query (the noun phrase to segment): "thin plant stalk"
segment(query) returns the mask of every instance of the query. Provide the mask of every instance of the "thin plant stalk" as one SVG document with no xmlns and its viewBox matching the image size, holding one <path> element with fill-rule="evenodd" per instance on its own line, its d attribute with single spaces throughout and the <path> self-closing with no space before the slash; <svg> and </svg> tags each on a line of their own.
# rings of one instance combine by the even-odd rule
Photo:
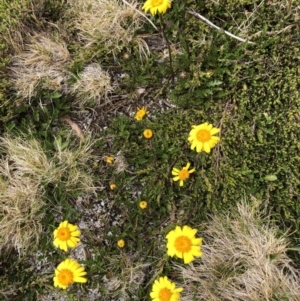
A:
<svg viewBox="0 0 300 301">
<path fill-rule="evenodd" d="M 169 55 L 169 60 L 171 72 L 172 85 L 174 82 L 174 72 L 172 60 L 172 56 L 171 51 L 170 44 L 165 32 L 165 29 L 163 21 L 162 16 L 160 13 L 159 15 L 161 26 L 162 33 L 167 44 Z"/>
<path fill-rule="evenodd" d="M 180 34 L 179 38 L 181 38 L 184 42 L 187 54 L 190 59 L 190 54 L 189 45 L 186 38 L 186 35 L 184 34 L 185 30 L 185 26 L 187 21 L 186 20 L 186 16 L 185 1 L 183 1 L 184 9 L 183 8 L 182 19 L 182 26 L 179 27 L 179 34 Z"/>
</svg>

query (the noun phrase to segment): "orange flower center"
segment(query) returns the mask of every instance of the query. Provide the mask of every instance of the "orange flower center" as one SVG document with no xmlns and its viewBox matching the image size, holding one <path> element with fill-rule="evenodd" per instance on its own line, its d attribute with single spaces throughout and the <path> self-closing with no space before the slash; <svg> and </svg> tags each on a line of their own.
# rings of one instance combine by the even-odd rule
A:
<svg viewBox="0 0 300 301">
<path fill-rule="evenodd" d="M 181 253 L 189 252 L 191 249 L 192 243 L 190 239 L 186 236 L 180 236 L 176 238 L 175 242 L 175 246 L 176 250 L 180 252 Z"/>
<path fill-rule="evenodd" d="M 190 173 L 189 172 L 188 170 L 184 169 L 183 169 L 179 171 L 178 175 L 180 180 L 184 180 L 188 178 L 189 178 Z"/>
<path fill-rule="evenodd" d="M 198 131 L 196 135 L 197 140 L 203 143 L 206 142 L 207 142 L 211 139 L 211 135 L 209 131 L 205 129 L 202 129 Z"/>
<path fill-rule="evenodd" d="M 163 4 L 163 0 L 152 0 L 151 5 L 154 6 L 159 6 Z"/>
<path fill-rule="evenodd" d="M 73 283 L 74 282 L 73 277 L 73 272 L 67 269 L 64 269 L 60 271 L 58 275 L 58 282 L 62 285 L 67 286 Z"/>
<path fill-rule="evenodd" d="M 57 236 L 60 239 L 58 240 L 65 241 L 66 241 L 70 239 L 71 235 L 69 228 L 65 227 L 61 227 L 63 228 L 58 229 Z"/>
<path fill-rule="evenodd" d="M 158 296 L 160 301 L 170 301 L 172 295 L 171 291 L 167 288 L 162 288 L 159 292 Z"/>
</svg>

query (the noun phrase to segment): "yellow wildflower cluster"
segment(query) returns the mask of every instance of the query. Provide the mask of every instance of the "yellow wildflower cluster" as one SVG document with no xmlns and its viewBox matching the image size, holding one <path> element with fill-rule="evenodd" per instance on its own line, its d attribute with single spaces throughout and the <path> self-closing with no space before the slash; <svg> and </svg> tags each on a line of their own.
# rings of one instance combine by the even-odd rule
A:
<svg viewBox="0 0 300 301">
<path fill-rule="evenodd" d="M 59 264 L 55 270 L 55 274 L 53 278 L 54 286 L 59 288 L 66 289 L 75 282 L 80 283 L 86 283 L 87 281 L 85 268 L 79 264 L 75 259 L 67 258 Z M 66 252 L 68 251 L 68 248 L 73 248 L 77 247 L 80 241 L 79 237 L 81 233 L 77 226 L 72 224 L 67 221 L 64 221 L 59 224 L 58 228 L 54 230 L 53 234 L 54 238 L 53 243 L 56 247 Z M 124 248 L 125 244 L 124 238 L 117 241 L 118 248 Z"/>
<path fill-rule="evenodd" d="M 202 238 L 196 238 L 196 234 L 197 230 L 186 225 L 182 227 L 177 226 L 167 234 L 166 238 L 167 240 L 167 254 L 172 257 L 175 256 L 183 260 L 184 264 L 189 264 L 197 257 L 201 257 L 203 254 L 201 250 Z M 199 125 L 193 125 L 188 137 L 188 140 L 191 144 L 190 148 L 199 153 L 203 151 L 210 154 L 211 149 L 219 142 L 220 138 L 216 134 L 220 132 L 220 129 L 213 127 L 213 125 L 206 122 Z M 168 277 L 164 276 L 154 281 L 150 295 L 153 301 L 178 301 L 180 298 L 180 294 L 184 289 L 176 287 L 175 283 L 169 280 Z M 164 14 L 171 5 L 171 0 L 147 0 L 142 8 L 147 12 L 148 10 L 153 15 L 159 13 Z M 184 183 L 196 169 L 194 168 L 189 169 L 191 165 L 189 162 L 182 168 L 173 167 L 171 172 L 173 176 L 173 181 L 179 181 L 179 186 L 182 187 Z M 141 121 L 147 112 L 144 107 L 138 110 L 134 118 Z M 147 139 L 153 138 L 153 133 L 151 129 L 144 129 L 143 136 Z M 145 209 L 147 206 L 147 201 L 141 201 L 139 205 L 141 209 Z"/>
<path fill-rule="evenodd" d="M 195 257 L 201 257 L 203 254 L 201 250 L 202 238 L 196 238 L 195 235 L 198 229 L 193 229 L 185 224 L 182 228 L 178 226 L 173 230 L 172 230 L 166 235 L 167 241 L 167 254 L 172 257 L 176 256 L 179 258 L 183 259 L 185 264 L 191 263 Z M 154 301 L 178 301 L 180 298 L 180 294 L 183 289 L 181 288 L 176 288 L 176 284 L 172 282 L 165 276 L 160 278 L 154 282 L 150 296 Z"/>
<path fill-rule="evenodd" d="M 183 260 L 184 264 L 189 264 L 196 258 L 202 257 L 203 254 L 201 249 L 202 243 L 202 238 L 196 238 L 197 229 L 194 229 L 187 225 L 182 226 L 184 227 L 177 226 L 166 235 L 166 251 L 168 256 L 172 257 L 176 257 Z M 54 272 L 53 282 L 55 287 L 66 289 L 74 283 L 87 283 L 85 267 L 72 258 L 67 258 L 58 264 Z M 210 153 L 212 148 L 216 146 L 220 139 L 216 134 L 220 133 L 220 129 L 215 127 L 207 122 L 197 125 L 192 125 L 192 128 L 187 139 L 189 141 L 191 150 L 196 150 L 197 153 L 203 152 Z M 74 249 L 79 245 L 81 232 L 77 225 L 70 224 L 67 220 L 63 220 L 53 232 L 53 245 L 66 253 L 70 249 Z M 153 284 L 150 296 L 154 301 L 178 301 L 183 288 L 177 287 L 166 275 L 155 280 Z M 171 0 L 147 0 L 142 8 L 147 12 L 149 11 L 152 15 L 163 14 L 171 7 Z M 180 187 L 184 186 L 184 183 L 196 169 L 191 167 L 191 163 L 188 162 L 185 166 L 180 168 L 174 167 L 171 172 L 174 181 L 178 181 Z M 134 117 L 137 121 L 141 121 L 149 113 L 144 106 L 138 109 Z M 151 129 L 147 128 L 143 130 L 143 137 L 147 139 L 153 138 L 154 134 Z M 148 208 L 148 202 L 144 200 L 139 202 L 139 208 L 143 210 Z M 114 164 L 114 157 L 107 155 L 104 159 L 107 164 Z M 119 239 L 116 244 L 120 248 L 124 248 L 126 244 L 124 239 Z M 111 190 L 116 189 L 117 185 L 113 182 L 109 184 Z"/>
<path fill-rule="evenodd" d="M 211 149 L 219 142 L 220 138 L 213 135 L 219 133 L 220 129 L 216 128 L 212 125 L 207 122 L 199 125 L 193 125 L 188 137 L 188 140 L 191 144 L 191 148 L 192 150 L 196 149 L 197 153 L 203 151 L 210 154 Z M 188 164 L 184 167 L 180 169 L 175 167 L 172 169 L 173 181 L 179 181 L 179 185 L 180 187 L 184 185 L 184 181 L 188 179 L 191 173 L 195 172 L 195 168 L 190 169 L 190 163 L 186 163 Z"/>
<path fill-rule="evenodd" d="M 68 258 L 59 264 L 55 270 L 55 275 L 53 279 L 55 287 L 58 287 L 64 289 L 75 282 L 82 283 L 86 283 L 87 279 L 84 277 L 86 274 L 85 269 L 76 261 L 72 259 Z M 54 238 L 53 243 L 56 247 L 66 252 L 68 251 L 68 248 L 73 248 L 77 247 L 80 241 L 80 235 L 81 233 L 78 226 L 72 224 L 65 220 L 59 224 L 58 228 L 54 230 L 53 234 Z"/>
</svg>

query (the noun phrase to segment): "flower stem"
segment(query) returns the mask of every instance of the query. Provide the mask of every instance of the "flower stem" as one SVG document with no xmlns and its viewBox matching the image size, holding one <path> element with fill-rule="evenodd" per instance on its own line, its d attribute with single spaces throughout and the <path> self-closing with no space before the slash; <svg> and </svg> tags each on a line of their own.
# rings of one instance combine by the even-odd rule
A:
<svg viewBox="0 0 300 301">
<path fill-rule="evenodd" d="M 165 27 L 163 21 L 162 16 L 160 13 L 159 15 L 161 26 L 162 33 L 167 44 L 169 55 L 169 61 L 170 65 L 171 73 L 172 84 L 174 84 L 174 72 L 172 60 L 172 56 L 171 51 L 170 44 L 165 32 Z"/>
</svg>

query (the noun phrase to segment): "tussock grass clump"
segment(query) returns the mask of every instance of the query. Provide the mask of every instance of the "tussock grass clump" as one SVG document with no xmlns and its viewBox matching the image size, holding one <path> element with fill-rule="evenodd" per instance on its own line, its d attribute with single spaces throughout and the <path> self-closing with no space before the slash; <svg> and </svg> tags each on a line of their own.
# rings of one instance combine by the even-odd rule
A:
<svg viewBox="0 0 300 301">
<path fill-rule="evenodd" d="M 128 167 L 128 163 L 125 158 L 121 151 L 118 151 L 117 155 L 116 156 L 114 161 L 114 165 L 116 172 L 117 173 L 121 173 L 125 171 Z"/>
<path fill-rule="evenodd" d="M 88 0 L 86 1 L 76 0 L 74 1 L 69 1 L 71 7 L 70 12 L 74 17 L 74 27 L 79 30 L 78 36 L 79 40 L 83 41 L 86 47 L 90 47 L 94 45 L 103 45 L 107 51 L 115 54 L 120 52 L 125 46 L 125 48 L 131 45 L 137 46 L 141 55 L 147 56 L 149 51 L 146 43 L 140 36 L 136 35 L 137 30 L 143 25 L 143 18 L 140 13 L 137 12 L 138 3 L 134 1 L 130 3 L 131 7 L 117 0 Z"/>
<path fill-rule="evenodd" d="M 35 139 L 29 139 L 23 136 L 15 137 L 6 136 L 1 138 L 1 151 L 6 155 L 0 162 L 0 219 L 1 223 L 0 228 L 0 249 L 8 249 L 12 247 L 18 249 L 19 253 L 32 242 L 37 243 L 39 239 L 39 235 L 42 231 L 40 222 L 43 218 L 44 212 L 40 211 L 45 204 L 43 200 L 43 196 L 49 184 L 53 187 L 59 185 L 65 194 L 69 192 L 95 192 L 95 187 L 93 183 L 94 178 L 87 170 L 87 162 L 94 158 L 91 154 L 91 148 L 93 144 L 88 137 L 78 145 L 73 145 L 63 144 L 60 138 L 55 139 L 54 144 L 56 152 L 53 154 L 47 154 L 43 149 L 40 143 Z"/>
<path fill-rule="evenodd" d="M 6 153 L 8 159 L 11 163 L 11 166 L 19 177 L 27 176 L 33 179 L 41 185 L 46 185 L 50 184 L 57 185 L 61 185 L 66 192 L 73 191 L 95 192 L 95 188 L 93 184 L 94 179 L 87 169 L 87 161 L 95 159 L 91 152 L 93 143 L 89 137 L 75 145 L 70 142 L 70 134 L 63 143 L 60 137 L 54 140 L 55 152 L 51 154 L 49 150 L 48 155 L 43 149 L 40 142 L 32 138 L 27 140 L 24 136 L 14 137 L 7 136 L 1 139 L 3 152 Z"/>
<path fill-rule="evenodd" d="M 12 80 L 17 91 L 17 95 L 21 96 L 26 99 L 29 99 L 37 94 L 37 88 L 40 84 L 43 89 L 53 91 L 63 91 L 68 74 L 65 69 L 70 60 L 70 55 L 66 45 L 64 42 L 58 39 L 52 39 L 41 33 L 30 37 L 29 41 L 25 46 L 23 52 L 13 57 L 10 68 Z"/>
<path fill-rule="evenodd" d="M 55 139 L 54 145 L 55 145 L 56 152 L 52 158 L 51 161 L 54 166 L 55 173 L 57 176 L 56 183 L 62 185 L 67 193 L 68 192 L 76 191 L 89 193 L 93 193 L 97 190 L 94 184 L 94 178 L 89 166 L 98 159 L 92 153 L 92 147 L 97 140 L 93 140 L 91 136 L 86 136 L 79 144 L 77 140 L 71 142 L 71 135 L 68 135 L 65 142 L 63 142 L 59 139 Z"/>
<path fill-rule="evenodd" d="M 77 102 L 82 105 L 89 101 L 94 101 L 98 104 L 100 104 L 102 99 L 107 99 L 108 93 L 112 91 L 111 80 L 108 72 L 104 71 L 99 64 L 94 63 L 85 67 L 80 75 L 78 80 L 71 88 L 71 93 L 76 95 Z"/>
<path fill-rule="evenodd" d="M 24 176 L 28 176 L 33 179 L 34 179 L 36 183 L 41 183 L 43 180 L 47 183 L 55 181 L 56 177 L 53 167 L 42 147 L 40 143 L 35 139 L 27 139 L 21 136 L 17 137 L 10 137 L 8 135 L 0 139 L 1 143 L 1 149 L 6 155 L 8 160 L 10 161 L 11 169 L 13 169 L 15 174 L 20 178 Z"/>
<path fill-rule="evenodd" d="M 238 211 L 230 217 L 219 215 L 213 216 L 203 233 L 204 240 L 203 251 L 204 255 L 195 265 L 185 266 L 176 266 L 181 273 L 185 281 L 184 292 L 182 300 L 192 300 L 227 301 L 256 301 L 260 300 L 271 301 L 285 300 L 292 301 L 300 300 L 299 272 L 294 269 L 291 261 L 287 255 L 288 243 L 286 235 L 280 235 L 277 228 L 272 225 L 269 217 L 264 217 L 255 209 L 251 208 L 245 203 L 240 203 L 238 207 Z"/>
<path fill-rule="evenodd" d="M 21 176 L 10 167 L 8 161 L 2 160 L 0 163 L 0 172 L 3 184 L 0 191 L 0 250 L 8 250 L 13 247 L 18 250 L 20 255 L 33 241 L 36 245 L 39 240 L 40 233 L 42 232 L 42 227 L 40 222 L 45 214 L 41 209 L 45 204 L 42 199 L 44 191 L 37 181 L 28 177 Z"/>
</svg>

